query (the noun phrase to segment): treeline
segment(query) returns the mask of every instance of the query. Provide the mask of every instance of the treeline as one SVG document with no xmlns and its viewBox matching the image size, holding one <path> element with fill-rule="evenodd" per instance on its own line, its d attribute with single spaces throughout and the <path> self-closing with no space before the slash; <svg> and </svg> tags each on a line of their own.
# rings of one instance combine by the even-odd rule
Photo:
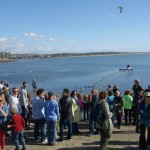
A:
<svg viewBox="0 0 150 150">
<path fill-rule="evenodd" d="M 11 59 L 11 53 L 9 52 L 0 52 L 0 57 L 1 61 L 3 59 Z"/>
</svg>

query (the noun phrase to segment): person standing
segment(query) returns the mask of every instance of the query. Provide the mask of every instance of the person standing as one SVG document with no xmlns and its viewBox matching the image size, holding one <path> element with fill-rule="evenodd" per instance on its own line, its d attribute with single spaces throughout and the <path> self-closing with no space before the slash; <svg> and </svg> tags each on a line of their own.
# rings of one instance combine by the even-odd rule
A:
<svg viewBox="0 0 150 150">
<path fill-rule="evenodd" d="M 18 95 L 19 91 L 18 87 L 13 87 L 12 90 L 12 95 L 10 95 L 9 100 L 9 108 L 11 109 L 15 108 L 18 114 L 22 114 L 22 109 L 18 99 Z"/>
<path fill-rule="evenodd" d="M 0 124 L 5 124 L 6 120 L 7 122 L 7 117 L 9 113 L 9 109 L 7 105 L 6 104 L 5 100 L 1 97 L 0 98 Z M 2 150 L 6 149 L 5 148 L 5 139 L 6 131 L 0 128 L 0 145 Z"/>
<path fill-rule="evenodd" d="M 83 119 L 85 120 L 89 120 L 89 106 L 88 95 L 84 95 L 83 98 L 82 102 L 83 104 Z"/>
<path fill-rule="evenodd" d="M 121 128 L 120 125 L 121 127 L 121 123 L 123 112 L 123 107 L 124 103 L 122 97 L 121 98 L 121 93 L 118 91 L 116 91 L 114 99 L 115 114 L 115 115 L 117 118 L 117 128 L 120 129 Z"/>
<path fill-rule="evenodd" d="M 66 124 L 68 128 L 68 133 L 67 138 L 68 140 L 72 140 L 72 102 L 70 97 L 69 96 L 69 89 L 65 88 L 63 91 L 62 96 L 59 102 L 60 112 L 60 139 L 59 139 L 62 143 L 64 140 L 64 128 Z"/>
<path fill-rule="evenodd" d="M 36 95 L 37 88 L 37 84 L 35 79 L 33 79 L 32 82 L 33 93 Z"/>
<path fill-rule="evenodd" d="M 146 92 L 144 95 L 144 101 L 143 99 L 139 105 L 138 109 L 140 116 L 140 131 L 139 144 L 139 148 L 142 150 L 149 150 L 150 148 L 150 92 Z M 147 137 L 146 134 L 146 128 L 147 130 Z"/>
<path fill-rule="evenodd" d="M 23 131 L 25 127 L 25 121 L 21 115 L 19 114 L 17 114 L 17 110 L 14 108 L 10 110 L 10 112 L 12 116 L 12 118 L 13 124 L 7 126 L 7 128 L 12 128 L 12 137 L 15 144 L 16 148 L 15 150 L 20 150 L 19 144 L 19 140 L 21 142 L 22 146 L 22 150 L 26 150 L 26 145 L 24 136 L 24 132 Z"/>
<path fill-rule="evenodd" d="M 55 100 L 54 100 L 53 96 L 56 95 L 52 92 L 48 92 L 48 100 L 45 102 L 44 106 L 45 110 L 45 117 L 47 126 L 47 130 L 48 144 L 51 145 L 55 145 L 56 143 L 56 138 L 57 132 L 56 128 L 57 124 L 57 120 L 59 120 L 59 109 L 58 102 Z"/>
<path fill-rule="evenodd" d="M 132 88 L 133 92 L 133 107 L 132 108 L 134 120 L 132 123 L 134 125 L 138 124 L 137 123 L 137 116 L 136 116 L 138 109 L 136 106 L 136 104 L 139 99 L 138 96 L 139 98 L 139 92 L 143 90 L 143 89 L 140 84 L 140 80 L 139 79 L 135 79 L 137 80 L 134 80 L 134 84 Z"/>
<path fill-rule="evenodd" d="M 125 120 L 125 125 L 128 125 L 128 117 L 129 119 L 129 127 L 131 124 L 131 115 L 132 107 L 133 97 L 132 99 L 130 90 L 126 90 L 124 95 L 123 98 L 124 102 L 124 106 Z"/>
<path fill-rule="evenodd" d="M 100 150 L 106 150 L 107 148 L 108 143 L 111 137 L 112 133 L 113 126 L 111 118 L 112 117 L 112 113 L 110 112 L 108 103 L 107 102 L 107 93 L 109 92 L 105 91 L 101 91 L 99 94 L 99 100 L 97 104 L 100 105 L 101 105 L 101 112 L 103 116 L 103 121 L 102 119 L 101 123 L 96 122 L 96 127 L 100 129 L 100 133 L 101 137 L 100 142 Z"/>
<path fill-rule="evenodd" d="M 73 90 L 70 95 L 72 102 L 72 119 L 73 117 L 72 124 L 72 133 L 75 135 L 79 135 L 77 134 L 81 132 L 79 132 L 78 122 L 82 120 L 81 114 L 80 107 L 78 103 L 77 94 L 75 90 Z"/>
<path fill-rule="evenodd" d="M 28 125 L 29 115 L 28 104 L 30 103 L 28 103 L 27 88 L 27 82 L 23 82 L 22 88 L 20 90 L 20 102 L 22 110 L 22 117 L 24 118 L 25 122 L 25 127 L 29 126 Z"/>
<path fill-rule="evenodd" d="M 113 91 L 109 90 L 111 91 L 108 91 L 108 95 L 107 100 L 109 107 L 110 111 L 112 114 L 112 122 L 114 126 L 115 113 L 114 115 L 114 98 Z"/>
<path fill-rule="evenodd" d="M 33 99 L 32 104 L 32 108 L 34 123 L 35 123 L 34 130 L 34 140 L 37 142 L 39 142 L 40 139 L 39 139 L 40 134 L 41 135 L 41 141 L 44 145 L 45 144 L 47 143 L 46 132 L 46 126 L 44 106 L 45 90 L 42 88 L 41 88 L 37 90 L 37 96 Z M 41 134 L 39 133 L 39 128 L 41 132 Z"/>
<path fill-rule="evenodd" d="M 95 124 L 93 118 L 93 114 L 94 116 L 93 112 L 95 108 L 97 103 L 98 103 L 98 91 L 96 89 L 92 89 L 91 92 L 91 96 L 90 109 L 90 113 L 89 128 L 89 136 L 93 136 L 94 134 L 94 128 L 96 128 L 96 130 L 95 134 L 99 134 L 99 129 L 95 127 Z"/>
</svg>

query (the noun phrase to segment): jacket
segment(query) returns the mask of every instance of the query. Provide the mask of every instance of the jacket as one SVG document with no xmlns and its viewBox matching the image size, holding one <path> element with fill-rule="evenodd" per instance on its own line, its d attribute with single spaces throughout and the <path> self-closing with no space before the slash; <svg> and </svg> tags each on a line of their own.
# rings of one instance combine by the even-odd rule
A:
<svg viewBox="0 0 150 150">
<path fill-rule="evenodd" d="M 115 95 L 114 99 L 114 103 L 115 113 L 116 116 L 122 116 L 123 112 L 123 108 L 124 104 L 123 100 L 121 96 L 117 97 Z"/>
<path fill-rule="evenodd" d="M 59 107 L 60 111 L 61 119 L 63 118 L 72 117 L 72 101 L 70 97 L 68 96 L 64 97 L 62 97 L 59 102 Z"/>
<path fill-rule="evenodd" d="M 81 115 L 80 107 L 78 105 L 75 99 L 73 98 L 71 98 L 72 102 L 72 115 L 74 119 L 72 121 L 73 123 L 78 122 L 82 120 Z"/>
<path fill-rule="evenodd" d="M 52 100 L 49 100 L 44 103 L 45 113 L 45 117 L 46 121 L 51 121 L 52 120 L 57 121 L 59 117 L 59 109 L 58 102 L 56 100 L 50 99 Z"/>
<path fill-rule="evenodd" d="M 12 117 L 13 124 L 10 125 L 10 127 L 13 127 L 15 132 L 22 132 L 20 131 L 24 130 L 25 126 L 25 121 L 20 114 L 16 114 L 13 116 Z"/>
<path fill-rule="evenodd" d="M 100 104 L 101 104 L 102 108 L 102 113 L 104 113 L 105 118 L 103 122 L 102 121 L 102 125 L 100 125 L 97 123 L 96 122 L 96 127 L 101 129 L 108 130 L 112 130 L 113 128 L 112 119 L 111 121 L 112 115 L 112 114 L 109 109 L 109 106 L 106 100 L 107 99 L 102 99 L 104 100 L 101 100 L 97 103 Z"/>
<path fill-rule="evenodd" d="M 133 99 L 130 95 L 125 95 L 123 96 L 124 104 L 124 109 L 132 109 L 132 105 Z"/>
<path fill-rule="evenodd" d="M 44 101 L 37 96 L 37 97 L 34 98 L 32 104 L 32 108 L 33 118 L 36 119 L 41 119 L 45 117 L 44 112 Z"/>
<path fill-rule="evenodd" d="M 140 123 L 146 126 L 150 127 L 150 104 L 147 104 L 147 107 L 145 101 L 142 101 L 139 105 L 138 109 L 140 116 Z"/>
</svg>

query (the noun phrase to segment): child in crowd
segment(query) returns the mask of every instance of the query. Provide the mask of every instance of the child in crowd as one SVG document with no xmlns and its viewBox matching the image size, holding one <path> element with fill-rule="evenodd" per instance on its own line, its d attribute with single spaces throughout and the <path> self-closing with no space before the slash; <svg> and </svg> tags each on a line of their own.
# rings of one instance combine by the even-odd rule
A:
<svg viewBox="0 0 150 150">
<path fill-rule="evenodd" d="M 23 131 L 25 127 L 25 121 L 20 114 L 17 114 L 17 110 L 14 108 L 10 110 L 10 112 L 12 116 L 12 118 L 13 124 L 7 126 L 8 128 L 12 128 L 12 136 L 16 147 L 15 150 L 20 150 L 19 144 L 19 140 L 21 142 L 22 146 L 22 150 L 26 150 L 26 145 Z"/>
</svg>

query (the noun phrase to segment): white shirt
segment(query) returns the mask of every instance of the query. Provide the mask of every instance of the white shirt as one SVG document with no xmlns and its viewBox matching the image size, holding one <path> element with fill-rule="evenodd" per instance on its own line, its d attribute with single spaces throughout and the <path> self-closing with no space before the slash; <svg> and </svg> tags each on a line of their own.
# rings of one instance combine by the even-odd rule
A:
<svg viewBox="0 0 150 150">
<path fill-rule="evenodd" d="M 11 96 L 10 95 L 9 103 L 9 107 L 10 109 L 15 108 L 17 111 L 17 113 L 21 114 L 22 112 L 21 106 L 17 97 Z"/>
</svg>

